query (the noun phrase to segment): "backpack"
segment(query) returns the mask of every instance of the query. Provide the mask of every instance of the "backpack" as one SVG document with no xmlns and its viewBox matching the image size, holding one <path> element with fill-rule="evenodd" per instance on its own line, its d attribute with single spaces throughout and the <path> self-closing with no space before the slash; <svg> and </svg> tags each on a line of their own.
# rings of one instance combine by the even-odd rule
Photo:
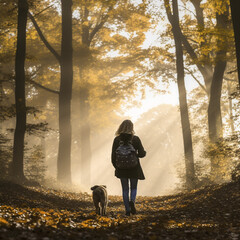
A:
<svg viewBox="0 0 240 240">
<path fill-rule="evenodd" d="M 138 164 L 138 159 L 136 153 L 136 151 L 131 143 L 132 142 L 125 143 L 125 145 L 123 141 L 120 141 L 120 145 L 119 146 L 116 150 L 116 167 L 120 169 L 130 169 L 135 168 Z"/>
</svg>

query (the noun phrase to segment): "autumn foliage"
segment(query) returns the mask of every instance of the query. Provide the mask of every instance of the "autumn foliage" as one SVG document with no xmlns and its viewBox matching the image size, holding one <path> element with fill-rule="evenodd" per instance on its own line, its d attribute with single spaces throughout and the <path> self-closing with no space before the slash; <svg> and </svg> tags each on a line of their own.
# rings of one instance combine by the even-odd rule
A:
<svg viewBox="0 0 240 240">
<path fill-rule="evenodd" d="M 240 208 L 240 201 L 239 187 L 238 183 L 233 183 L 222 185 L 217 185 L 181 194 L 159 197 L 138 197 L 136 205 L 137 210 L 137 214 L 129 217 L 125 216 L 124 208 L 121 197 L 117 196 L 110 196 L 108 210 L 106 216 L 100 216 L 96 215 L 92 201 L 91 195 L 86 193 L 58 190 L 38 186 L 34 187 L 21 186 L 16 184 L 1 181 L 0 188 L 1 201 L 0 210 L 0 235 L 2 239 L 7 239 L 11 237 L 15 239 L 31 239 L 35 238 L 40 239 L 44 237 L 48 239 L 128 239 L 213 239 L 233 239 L 237 239 L 240 233 L 239 231 L 240 223 L 238 215 Z"/>
</svg>

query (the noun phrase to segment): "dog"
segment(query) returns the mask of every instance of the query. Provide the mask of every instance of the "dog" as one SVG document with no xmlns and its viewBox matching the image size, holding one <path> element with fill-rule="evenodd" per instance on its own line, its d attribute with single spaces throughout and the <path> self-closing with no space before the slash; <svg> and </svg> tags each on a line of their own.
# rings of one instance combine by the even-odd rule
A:
<svg viewBox="0 0 240 240">
<path fill-rule="evenodd" d="M 96 214 L 101 215 L 106 215 L 106 210 L 108 202 L 108 197 L 106 188 L 108 188 L 104 185 L 96 185 L 92 187 L 91 186 L 93 200 L 94 205 L 96 209 Z"/>
</svg>

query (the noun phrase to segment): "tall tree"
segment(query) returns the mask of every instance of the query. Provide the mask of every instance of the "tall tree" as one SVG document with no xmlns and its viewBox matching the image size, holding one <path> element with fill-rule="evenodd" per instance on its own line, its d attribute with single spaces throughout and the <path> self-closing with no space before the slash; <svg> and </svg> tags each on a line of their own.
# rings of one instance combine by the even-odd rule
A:
<svg viewBox="0 0 240 240">
<path fill-rule="evenodd" d="M 107 2 L 101 6 L 101 13 L 103 10 L 103 13 L 98 14 L 98 18 L 96 23 L 94 27 L 90 26 L 93 24 L 89 24 L 90 12 L 89 8 L 93 8 L 100 3 L 95 3 L 91 6 L 92 5 L 86 2 L 80 5 L 82 18 L 81 19 L 81 46 L 83 54 L 79 55 L 78 63 L 79 71 L 79 76 L 81 84 L 79 93 L 80 105 L 80 113 L 81 117 L 80 122 L 80 148 L 81 174 L 81 182 L 88 186 L 90 185 L 91 175 L 91 155 L 92 157 L 91 148 L 91 135 L 90 116 L 89 118 L 90 110 L 89 98 L 90 92 L 90 86 L 87 74 L 86 73 L 93 58 L 91 52 L 91 48 L 90 46 L 94 40 L 94 38 L 99 31 L 101 31 L 104 25 L 107 21 L 109 12 L 111 11 L 113 3 Z"/>
<path fill-rule="evenodd" d="M 24 153 L 24 139 L 26 127 L 26 109 L 25 86 L 25 72 L 24 65 L 25 67 L 26 45 L 26 29 L 28 9 L 28 4 L 27 0 L 18 0 L 18 20 L 17 31 L 18 29 L 17 38 L 17 45 L 15 63 L 15 93 L 16 115 L 16 126 L 14 135 L 13 158 L 12 167 L 12 171 L 13 177 L 20 180 L 24 180 L 24 171 L 23 167 Z"/>
<path fill-rule="evenodd" d="M 221 97 L 223 78 L 227 63 L 227 43 L 228 41 L 226 36 L 227 35 L 223 33 L 227 30 L 228 22 L 228 6 L 224 6 L 221 8 L 226 10 L 220 12 L 220 13 L 216 12 L 216 18 L 217 24 L 216 22 L 217 40 L 217 48 L 215 62 L 214 72 L 211 85 L 209 105 L 208 106 L 208 117 L 209 139 L 211 144 L 215 144 L 219 139 L 219 138 L 223 136 L 222 129 L 221 103 Z M 220 171 L 219 160 L 218 156 L 212 156 L 211 161 L 211 173 L 215 180 L 220 180 L 220 174 L 219 176 Z"/>
<path fill-rule="evenodd" d="M 199 49 L 196 52 L 190 43 L 188 37 L 191 39 L 191 36 L 188 36 L 184 35 L 183 31 L 181 31 L 181 34 L 184 47 L 194 63 L 197 67 L 203 78 L 204 79 L 205 89 L 204 89 L 209 99 L 210 95 L 210 90 L 213 73 L 212 61 L 210 56 L 210 52 L 211 51 L 207 50 L 209 46 L 209 40 L 204 38 L 206 38 L 206 25 L 204 19 L 203 8 L 201 5 L 202 0 L 190 0 L 194 7 L 196 14 L 195 14 L 197 22 L 197 27 L 196 29 L 198 33 L 200 39 L 205 39 L 205 41 L 200 41 L 199 45 L 198 46 L 194 45 Z"/>
<path fill-rule="evenodd" d="M 214 26 L 214 30 L 215 38 L 209 38 L 208 36 L 209 26 L 206 26 L 204 19 L 203 11 L 203 7 L 201 5 L 202 0 L 190 0 L 193 5 L 195 9 L 197 23 L 198 41 L 193 41 L 198 50 L 199 51 L 195 51 L 191 45 L 189 39 L 191 40 L 192 36 L 185 36 L 182 30 L 181 33 L 184 47 L 194 63 L 202 75 L 204 80 L 205 86 L 201 85 L 199 81 L 198 82 L 205 91 L 207 95 L 209 100 L 208 121 L 208 126 L 209 138 L 210 140 L 219 138 L 222 127 L 221 110 L 220 105 L 222 84 L 224 72 L 226 65 L 227 40 L 228 26 L 229 26 L 227 5 L 226 1 L 213 1 L 211 2 L 216 18 L 216 25 Z M 212 52 L 215 51 L 214 58 Z M 217 39 L 217 43 L 213 40 Z M 211 98 L 211 93 L 213 95 Z M 195 43 L 199 43 L 198 45 Z"/>
<path fill-rule="evenodd" d="M 35 27 L 41 39 L 45 45 L 49 50 L 55 57 L 59 63 L 61 72 L 60 84 L 59 97 L 59 144 L 57 166 L 57 177 L 58 181 L 66 183 L 71 183 L 71 140 L 72 135 L 71 120 L 71 104 L 72 94 L 73 72 L 73 61 L 72 57 L 73 53 L 72 46 L 72 0 L 61 0 L 62 18 L 62 33 L 61 52 L 60 56 L 57 52 L 46 39 L 32 14 L 29 12 L 29 16 Z"/>
<path fill-rule="evenodd" d="M 80 129 L 79 133 L 80 137 L 80 146 L 81 178 L 82 183 L 88 185 L 91 177 L 91 140 L 90 138 L 92 129 L 91 116 L 93 109 L 91 105 L 91 99 L 93 99 L 93 89 L 102 85 L 101 91 L 110 89 L 111 82 L 111 78 L 121 75 L 124 72 L 132 71 L 133 61 L 136 67 L 138 61 L 139 55 L 145 56 L 141 51 L 136 51 L 139 46 L 144 40 L 143 33 L 149 26 L 145 11 L 145 6 L 135 6 L 128 1 L 124 0 L 117 2 L 108 0 L 106 1 L 100 1 L 77 3 L 77 7 L 80 17 L 78 21 L 80 28 L 80 42 L 76 43 L 80 46 L 79 56 L 76 60 L 79 70 L 80 88 L 79 92 L 80 106 Z M 112 51 L 117 51 L 124 54 L 124 57 L 112 57 L 106 56 Z M 119 34 L 118 28 L 128 34 L 132 37 L 128 38 Z M 114 91 L 103 98 L 111 98 Z M 134 20 L 140 24 L 140 29 L 133 22 Z M 131 33 L 136 30 L 135 40 Z M 134 44 L 134 53 L 131 49 Z M 95 104 L 94 111 L 98 110 Z M 115 31 L 113 26 L 117 26 Z M 128 49 L 124 46 L 128 46 Z"/>
<path fill-rule="evenodd" d="M 227 54 L 227 36 L 223 33 L 227 30 L 228 22 L 228 10 L 227 6 L 223 6 L 224 11 L 221 13 L 216 13 L 216 30 L 218 34 L 217 37 L 217 48 L 215 62 L 214 72 L 211 85 L 209 105 L 208 108 L 208 116 L 209 134 L 209 138 L 211 142 L 216 142 L 222 135 L 222 128 L 221 105 L 221 94 L 223 78 L 227 62 L 226 56 Z"/>
<path fill-rule="evenodd" d="M 181 31 L 179 24 L 178 0 L 172 0 L 172 11 L 171 9 L 169 0 L 164 0 L 166 10 L 169 21 L 171 23 L 174 39 L 176 51 L 176 58 L 177 80 L 178 88 L 181 119 L 182 129 L 184 148 L 185 161 L 186 171 L 186 185 L 190 188 L 194 186 L 195 178 L 194 160 L 193 153 L 192 140 L 190 124 L 189 118 L 187 101 L 185 85 L 184 80 L 184 68 L 183 53 Z"/>
<path fill-rule="evenodd" d="M 73 72 L 72 53 L 73 55 L 72 44 L 72 0 L 61 0 L 62 12 L 62 33 L 61 56 L 60 66 L 61 70 L 60 88 L 59 97 L 59 139 L 58 162 L 58 177 L 57 175 L 58 180 L 67 183 L 71 183 L 71 138 L 72 134 L 71 123 L 71 106 L 72 92 Z"/>
<path fill-rule="evenodd" d="M 102 109 L 108 113 L 111 112 L 111 117 L 113 113 L 112 109 L 116 109 L 119 104 L 119 99 L 127 96 L 133 95 L 134 90 L 137 86 L 137 80 L 143 85 L 148 84 L 146 79 L 151 82 L 144 74 L 146 73 L 143 61 L 147 57 L 146 50 L 141 49 L 141 45 L 145 39 L 144 33 L 149 27 L 149 17 L 145 13 L 146 8 L 144 4 L 135 6 L 134 4 L 130 4 L 128 0 L 123 0 L 121 2 L 107 1 L 75 1 L 75 13 L 79 13 L 79 17 L 74 16 L 74 57 L 74 66 L 79 69 L 79 77 L 75 75 L 76 79 L 74 89 L 74 96 L 78 96 L 78 108 L 80 104 L 80 119 L 77 115 L 77 121 L 75 125 L 75 138 L 79 144 L 78 148 L 81 152 L 81 167 L 82 184 L 88 184 L 90 180 L 91 148 L 90 143 L 90 134 L 93 128 L 104 122 L 102 118 L 109 119 L 103 112 Z M 44 37 L 34 18 L 30 16 L 42 40 L 57 59 L 61 58 L 48 41 Z M 135 68 L 142 72 L 130 77 L 128 75 L 129 81 L 118 81 L 116 78 L 112 84 L 111 79 L 118 76 L 123 80 L 124 73 L 135 71 Z M 119 56 L 110 56 L 110 52 L 118 52 Z M 103 114 L 101 118 L 98 117 L 99 113 Z M 57 71 L 57 66 L 51 65 Z M 73 109 L 76 117 L 76 108 Z M 54 13 L 54 8 L 49 9 Z M 130 34 L 126 37 L 123 33 Z M 79 124 L 82 127 L 78 129 Z M 128 10 L 129 14 L 125 14 Z M 54 38 L 50 41 L 54 42 Z"/>
<path fill-rule="evenodd" d="M 207 11 L 207 16 L 211 19 L 216 19 L 216 23 L 214 26 L 209 20 L 206 24 L 203 13 L 204 8 L 201 4 L 202 0 L 190 0 L 194 7 L 195 7 L 197 28 L 189 33 L 188 23 L 192 21 L 192 20 L 182 25 L 182 29 L 181 31 L 183 44 L 185 49 L 203 77 L 205 85 L 203 85 L 196 79 L 200 86 L 206 93 L 208 97 L 208 109 L 207 113 L 208 127 L 208 138 L 212 144 L 217 141 L 222 135 L 222 131 L 221 98 L 222 84 L 227 61 L 227 51 L 229 51 L 228 36 L 230 36 L 229 30 L 228 7 L 227 1 L 224 0 L 220 1 L 208 1 L 211 6 L 211 10 Z M 218 157 L 211 156 L 211 165 L 212 173 L 219 168 L 217 159 Z M 209 37 L 212 33 L 215 37 Z M 193 35 L 196 36 L 193 41 Z"/>
<path fill-rule="evenodd" d="M 238 80 L 240 85 L 240 15 L 239 13 L 240 9 L 239 0 L 230 0 L 231 12 L 232 19 L 234 32 L 235 39 L 236 55 L 237 59 L 238 75 Z"/>
</svg>

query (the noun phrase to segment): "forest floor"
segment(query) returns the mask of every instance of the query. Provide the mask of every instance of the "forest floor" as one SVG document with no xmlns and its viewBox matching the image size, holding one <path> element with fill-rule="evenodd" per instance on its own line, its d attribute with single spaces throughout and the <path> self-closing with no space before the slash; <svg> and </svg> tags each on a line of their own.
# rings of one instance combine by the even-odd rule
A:
<svg viewBox="0 0 240 240">
<path fill-rule="evenodd" d="M 202 189 L 170 196 L 152 197 L 137 197 L 136 207 L 138 211 L 136 215 L 126 218 L 121 196 L 109 196 L 109 201 L 107 215 L 102 217 L 95 214 L 91 196 L 86 193 L 75 193 L 57 190 L 41 187 L 28 187 L 4 181 L 0 181 L 0 239 L 30 239 L 34 240 L 39 239 L 45 240 L 56 239 L 106 239 L 110 240 L 125 239 L 202 239 L 231 239 L 235 240 L 240 239 L 240 185 L 236 183 L 231 183 L 206 187 Z"/>
</svg>

